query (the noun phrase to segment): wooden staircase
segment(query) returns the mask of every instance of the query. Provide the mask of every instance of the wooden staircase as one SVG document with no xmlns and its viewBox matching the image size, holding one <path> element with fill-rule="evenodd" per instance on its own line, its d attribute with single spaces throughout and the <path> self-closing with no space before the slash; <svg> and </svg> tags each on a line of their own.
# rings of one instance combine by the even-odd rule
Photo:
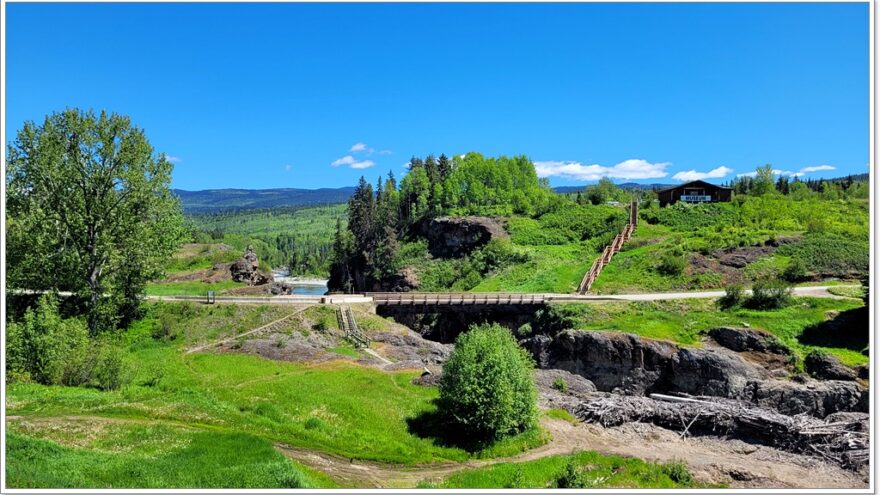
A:
<svg viewBox="0 0 880 495">
<path fill-rule="evenodd" d="M 342 305 L 339 309 L 337 313 L 338 322 L 340 327 L 344 333 L 346 338 L 354 344 L 356 348 L 363 348 L 369 346 L 369 340 L 363 332 L 359 328 L 350 307 Z"/>
<path fill-rule="evenodd" d="M 584 295 L 589 291 L 592 285 L 598 277 L 604 267 L 608 265 L 615 254 L 620 251 L 625 242 L 630 239 L 634 231 L 638 221 L 638 203 L 636 199 L 632 199 L 630 206 L 629 220 L 620 233 L 616 235 L 612 242 L 604 248 L 603 252 L 594 262 L 591 267 L 585 274 L 578 288 L 578 294 Z"/>
</svg>

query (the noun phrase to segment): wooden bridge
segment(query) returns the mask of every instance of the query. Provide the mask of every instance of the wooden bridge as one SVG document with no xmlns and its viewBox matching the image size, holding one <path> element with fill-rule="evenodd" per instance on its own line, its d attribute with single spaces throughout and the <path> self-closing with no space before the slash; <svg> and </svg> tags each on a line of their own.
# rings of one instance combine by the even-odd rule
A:
<svg viewBox="0 0 880 495">
<path fill-rule="evenodd" d="M 583 295 L 587 293 L 601 272 L 603 268 L 609 264 L 614 254 L 620 251 L 625 242 L 630 239 L 634 231 L 638 221 L 638 201 L 634 198 L 631 202 L 628 222 L 624 227 L 620 233 L 616 235 L 612 242 L 606 246 L 602 253 L 594 262 L 591 267 L 585 274 L 578 288 L 577 293 Z"/>
<path fill-rule="evenodd" d="M 522 306 L 543 305 L 549 301 L 546 294 L 511 293 L 432 293 L 410 292 L 370 292 L 363 295 L 372 299 L 375 304 L 385 306 L 455 306 L 459 307 L 474 306 Z"/>
</svg>

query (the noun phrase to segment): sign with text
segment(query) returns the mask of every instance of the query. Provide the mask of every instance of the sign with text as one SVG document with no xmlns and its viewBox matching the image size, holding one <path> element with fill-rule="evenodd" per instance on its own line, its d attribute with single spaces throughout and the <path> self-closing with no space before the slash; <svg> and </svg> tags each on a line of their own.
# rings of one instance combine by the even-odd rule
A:
<svg viewBox="0 0 880 495">
<path fill-rule="evenodd" d="M 711 196 L 707 195 L 682 195 L 680 198 L 681 201 L 690 202 L 711 202 Z"/>
</svg>

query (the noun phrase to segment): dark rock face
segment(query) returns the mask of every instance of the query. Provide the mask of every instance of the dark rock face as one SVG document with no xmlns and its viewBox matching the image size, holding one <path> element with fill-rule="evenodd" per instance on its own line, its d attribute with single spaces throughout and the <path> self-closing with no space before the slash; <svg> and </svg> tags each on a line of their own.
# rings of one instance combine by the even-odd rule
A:
<svg viewBox="0 0 880 495">
<path fill-rule="evenodd" d="M 420 288 L 421 284 L 417 273 L 412 267 L 405 267 L 392 277 L 383 281 L 382 284 L 382 290 L 393 292 L 407 292 L 417 290 Z"/>
<path fill-rule="evenodd" d="M 820 417 L 824 417 L 829 414 L 844 411 L 868 412 L 868 402 L 862 398 L 868 392 L 854 382 L 833 381 L 819 382 L 811 380 L 803 384 L 789 381 L 777 380 L 753 382 L 751 388 L 741 398 L 748 400 L 760 406 L 773 408 L 781 413 L 791 415 L 805 413 Z"/>
<path fill-rule="evenodd" d="M 274 282 L 268 288 L 268 292 L 273 295 L 288 295 L 292 293 L 292 287 L 289 285 L 284 283 Z"/>
<path fill-rule="evenodd" d="M 680 349 L 672 358 L 670 362 L 670 375 L 669 384 L 673 390 L 695 395 L 705 395 L 727 397 L 736 397 L 741 395 L 750 382 L 765 378 L 767 374 L 736 356 L 729 355 L 701 349 Z"/>
<path fill-rule="evenodd" d="M 817 381 L 805 376 L 799 381 L 782 380 L 773 377 L 770 371 L 745 359 L 736 353 L 726 349 L 698 349 L 682 348 L 673 344 L 615 332 L 600 332 L 567 330 L 552 338 L 546 335 L 538 335 L 522 341 L 525 348 L 531 352 L 539 367 L 557 369 L 579 375 L 592 382 L 599 391 L 635 395 L 642 395 L 653 392 L 680 393 L 702 396 L 714 396 L 741 400 L 789 414 L 805 413 L 820 417 L 836 412 L 868 410 L 867 391 L 857 383 L 840 381 Z"/>
<path fill-rule="evenodd" d="M 835 357 L 831 355 L 816 353 L 814 352 L 807 355 L 804 360 L 804 368 L 809 374 L 818 379 L 829 380 L 854 380 L 858 377 L 856 371 L 844 365 Z"/>
<path fill-rule="evenodd" d="M 633 395 L 643 394 L 656 388 L 665 377 L 670 359 L 678 349 L 675 345 L 661 341 L 643 340 L 634 335 L 611 332 L 569 331 L 559 333 L 554 340 L 544 334 L 528 339 L 525 343 L 527 349 L 531 350 L 539 366 L 565 370 L 582 376 L 592 381 L 599 391 L 614 391 Z"/>
<path fill-rule="evenodd" d="M 566 393 L 577 396 L 582 396 L 591 394 L 597 391 L 596 387 L 593 383 L 582 376 L 558 369 L 537 369 L 535 372 L 535 379 L 538 389 L 543 391 L 549 389 L 556 390 L 556 384 L 558 380 L 565 383 Z"/>
<path fill-rule="evenodd" d="M 505 238 L 509 236 L 496 220 L 486 217 L 469 216 L 467 217 L 439 217 L 423 222 L 420 227 L 421 234 L 427 239 L 429 251 L 433 256 L 445 258 L 462 256 L 496 238 Z"/>
<path fill-rule="evenodd" d="M 865 380 L 869 379 L 870 375 L 870 367 L 867 365 L 861 365 L 856 368 L 856 373 L 857 371 L 858 378 Z"/>
<path fill-rule="evenodd" d="M 259 271 L 259 262 L 257 256 L 249 245 L 242 258 L 233 263 L 230 267 L 230 274 L 233 280 L 237 282 L 246 282 L 249 286 L 262 285 L 272 281 L 272 276 Z"/>
<path fill-rule="evenodd" d="M 725 327 L 711 329 L 707 334 L 720 345 L 731 350 L 738 352 L 747 352 L 751 351 L 786 355 L 790 355 L 791 351 L 786 347 L 773 335 L 763 330 Z"/>
</svg>

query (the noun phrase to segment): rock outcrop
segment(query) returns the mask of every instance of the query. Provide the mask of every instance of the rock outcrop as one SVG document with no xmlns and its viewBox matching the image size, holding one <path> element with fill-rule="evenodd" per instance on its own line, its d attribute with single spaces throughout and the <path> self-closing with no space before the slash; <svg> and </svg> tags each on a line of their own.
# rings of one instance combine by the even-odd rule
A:
<svg viewBox="0 0 880 495">
<path fill-rule="evenodd" d="M 786 355 L 790 355 L 791 351 L 785 346 L 773 335 L 765 331 L 756 329 L 724 327 L 720 327 L 709 330 L 708 335 L 718 344 L 728 349 L 738 352 L 759 352 Z"/>
<path fill-rule="evenodd" d="M 259 271 L 259 262 L 256 254 L 250 246 L 248 246 L 242 258 L 232 263 L 229 269 L 232 279 L 237 282 L 244 282 L 251 286 L 258 285 L 262 285 L 272 281 L 272 276 L 268 274 Z"/>
<path fill-rule="evenodd" d="M 433 256 L 443 258 L 460 257 L 496 238 L 507 238 L 508 234 L 498 222 L 488 217 L 469 216 L 465 217 L 440 217 L 428 220 L 422 223 L 420 227 L 421 234 L 428 242 L 428 249 Z"/>
<path fill-rule="evenodd" d="M 804 358 L 804 369 L 812 376 L 818 379 L 827 380 L 855 380 L 858 376 L 856 371 L 844 365 L 833 355 L 815 352 L 811 352 Z"/>
<path fill-rule="evenodd" d="M 785 414 L 807 413 L 819 417 L 842 411 L 867 411 L 867 391 L 857 383 L 840 381 L 817 381 L 807 377 L 799 382 L 774 378 L 770 371 L 728 349 L 704 349 L 682 348 L 674 344 L 616 332 L 601 332 L 566 330 L 552 338 L 546 335 L 540 335 L 524 340 L 523 345 L 531 352 L 539 367 L 559 369 L 582 376 L 594 384 L 599 391 L 631 395 L 643 395 L 654 392 L 665 393 L 683 393 L 700 396 L 711 396 L 735 399 L 774 409 Z"/>
</svg>

